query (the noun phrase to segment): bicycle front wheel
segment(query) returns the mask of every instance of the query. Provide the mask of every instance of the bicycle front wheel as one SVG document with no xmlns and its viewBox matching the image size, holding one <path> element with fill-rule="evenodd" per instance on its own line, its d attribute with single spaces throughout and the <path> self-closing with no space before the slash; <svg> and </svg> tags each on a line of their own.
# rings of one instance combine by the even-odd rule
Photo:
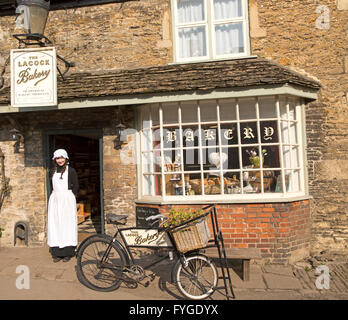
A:
<svg viewBox="0 0 348 320">
<path fill-rule="evenodd" d="M 89 288 L 98 291 L 109 292 L 118 289 L 122 281 L 123 269 L 126 263 L 126 259 L 125 255 L 119 247 L 112 242 L 112 238 L 101 235 L 92 237 L 82 244 L 81 248 L 79 248 L 77 258 L 77 276 L 80 282 Z"/>
<path fill-rule="evenodd" d="M 180 263 L 177 264 L 177 268 L 175 273 L 176 281 L 177 286 L 179 291 L 186 297 L 190 299 L 196 300 L 205 299 L 209 297 L 215 290 L 217 286 L 218 278 L 218 273 L 215 264 L 206 257 L 202 255 L 194 255 L 186 258 L 186 265 L 184 266 Z"/>
</svg>

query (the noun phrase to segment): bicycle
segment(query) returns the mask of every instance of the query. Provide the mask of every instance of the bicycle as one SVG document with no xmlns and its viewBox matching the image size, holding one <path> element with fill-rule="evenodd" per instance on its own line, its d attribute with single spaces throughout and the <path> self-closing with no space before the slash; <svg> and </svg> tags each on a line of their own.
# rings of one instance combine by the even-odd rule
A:
<svg viewBox="0 0 348 320">
<path fill-rule="evenodd" d="M 218 278 L 218 272 L 216 266 L 212 260 L 200 253 L 198 249 L 183 253 L 178 250 L 169 228 L 164 228 L 163 224 L 166 217 L 162 215 L 149 216 L 146 220 L 160 221 L 159 227 L 140 228 L 134 227 L 121 228 L 118 226 L 126 224 L 127 215 L 108 214 L 107 222 L 115 225 L 117 229 L 113 237 L 103 234 L 92 235 L 84 240 L 77 249 L 77 274 L 79 281 L 90 289 L 107 292 L 117 290 L 123 281 L 137 283 L 149 277 L 150 281 L 154 280 L 154 274 L 149 276 L 145 274 L 145 270 L 167 259 L 177 259 L 171 271 L 172 279 L 178 289 L 186 298 L 196 300 L 205 299 L 212 295 L 217 288 Z M 136 263 L 130 248 L 147 248 L 152 249 L 165 248 L 169 250 L 167 255 L 146 266 L 142 266 Z M 191 223 L 208 215 L 209 211 L 199 217 L 188 221 L 174 228 Z M 122 241 L 116 239 L 119 234 Z M 145 285 L 149 284 L 149 280 Z"/>
</svg>

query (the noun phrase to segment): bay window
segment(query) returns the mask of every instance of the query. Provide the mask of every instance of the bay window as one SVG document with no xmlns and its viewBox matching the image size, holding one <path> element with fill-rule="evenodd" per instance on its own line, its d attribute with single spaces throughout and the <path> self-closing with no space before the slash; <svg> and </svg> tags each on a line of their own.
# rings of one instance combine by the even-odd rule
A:
<svg viewBox="0 0 348 320">
<path fill-rule="evenodd" d="M 175 49 L 176 61 L 180 62 L 207 59 L 213 59 L 249 56 L 248 20 L 248 11 L 247 0 L 172 0 L 174 28 Z"/>
<path fill-rule="evenodd" d="M 163 103 L 142 106 L 139 110 L 140 118 L 140 149 L 141 159 L 140 164 L 141 198 L 153 197 L 165 200 L 185 200 L 262 199 L 305 195 L 302 114 L 300 99 L 290 96 L 264 96 L 248 98 L 192 101 Z"/>
</svg>

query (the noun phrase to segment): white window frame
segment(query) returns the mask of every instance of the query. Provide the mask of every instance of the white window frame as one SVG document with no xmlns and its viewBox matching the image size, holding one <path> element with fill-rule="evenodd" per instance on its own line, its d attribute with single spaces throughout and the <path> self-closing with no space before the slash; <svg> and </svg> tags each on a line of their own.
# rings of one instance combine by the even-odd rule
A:
<svg viewBox="0 0 348 320">
<path fill-rule="evenodd" d="M 173 31 L 174 53 L 174 61 L 178 63 L 185 63 L 212 60 L 224 60 L 234 58 L 250 57 L 250 47 L 249 24 L 248 0 L 242 0 L 242 17 L 216 21 L 213 21 L 214 11 L 213 0 L 203 0 L 204 4 L 206 17 L 203 21 L 195 23 L 179 24 L 177 9 L 177 4 L 178 0 L 171 0 L 171 6 L 173 26 L 172 31 Z M 243 34 L 244 52 L 238 53 L 219 55 L 216 54 L 215 37 L 215 26 L 221 24 L 232 23 L 235 22 L 243 22 Z M 206 49 L 207 55 L 198 57 L 180 58 L 179 53 L 179 43 L 178 28 L 191 27 L 194 26 L 205 26 L 206 34 L 206 43 L 207 47 Z"/>
<path fill-rule="evenodd" d="M 157 174 L 161 176 L 161 195 L 155 195 L 155 190 L 154 175 L 151 176 L 152 182 L 152 195 L 144 195 L 145 183 L 142 160 L 144 151 L 141 147 L 143 143 L 143 130 L 142 126 L 143 116 L 143 109 L 150 105 L 146 105 L 140 106 L 138 110 L 139 118 L 138 126 L 139 130 L 139 140 L 138 149 L 139 153 L 138 176 L 138 186 L 140 189 L 138 196 L 139 201 L 152 201 L 180 203 L 197 202 L 201 201 L 206 202 L 216 202 L 220 201 L 225 202 L 256 202 L 279 201 L 308 197 L 305 145 L 306 141 L 304 124 L 305 118 L 304 109 L 304 105 L 299 97 L 289 96 L 284 95 L 286 103 L 285 105 L 287 116 L 285 120 L 281 117 L 280 108 L 280 96 L 274 96 L 275 101 L 277 126 L 278 126 L 278 142 L 268 144 L 279 146 L 279 155 L 280 167 L 275 168 L 274 170 L 281 171 L 281 178 L 282 192 L 264 192 L 263 176 L 261 173 L 261 192 L 249 194 L 245 193 L 239 194 L 228 194 L 224 193 L 224 182 L 223 175 L 227 172 L 237 172 L 241 173 L 246 170 L 243 168 L 241 152 L 239 152 L 239 159 L 240 165 L 239 169 L 225 169 L 215 170 L 220 172 L 221 184 L 221 194 L 204 194 L 204 190 L 202 195 L 185 195 L 185 183 L 182 184 L 183 190 L 183 195 L 166 195 L 165 188 L 165 175 L 169 173 L 162 170 Z M 247 121 L 249 122 L 256 121 L 259 140 L 257 143 L 260 152 L 262 143 L 260 133 L 260 121 L 264 121 L 275 120 L 275 118 L 260 118 L 259 109 L 258 97 L 254 97 L 256 112 L 256 119 L 240 120 L 237 107 L 237 119 L 225 121 L 219 119 L 219 101 L 222 99 L 216 99 L 217 115 L 217 127 L 220 132 L 220 125 L 230 123 L 237 124 L 238 138 L 238 144 L 232 147 L 237 147 L 241 150 L 249 145 L 241 143 L 240 132 L 240 124 Z M 163 120 L 162 103 L 156 104 L 159 105 L 159 125 L 155 127 L 160 129 L 160 134 L 161 168 L 164 168 L 164 160 L 163 151 L 167 150 L 163 147 L 163 128 L 175 126 L 182 128 L 181 115 L 181 103 L 178 101 L 178 123 L 163 124 Z M 287 123 L 287 129 L 291 123 L 296 124 L 296 143 L 286 143 L 282 136 L 281 121 Z M 290 145 L 298 147 L 298 161 L 299 166 L 294 167 L 292 159 L 293 153 L 290 154 L 290 165 L 285 166 L 283 155 L 283 148 Z M 290 181 L 296 181 L 291 177 L 295 171 L 298 171 L 299 183 L 299 191 L 293 192 L 287 190 L 288 186 L 285 180 L 285 174 L 289 169 L 291 173 Z M 294 109 L 296 117 L 295 120 L 291 120 L 289 114 L 289 103 L 288 99 L 295 99 L 297 101 Z M 201 125 L 212 123 L 213 122 L 201 122 L 200 115 L 200 101 L 196 101 L 197 105 L 197 122 L 200 134 Z M 181 181 L 184 181 L 184 175 L 188 173 L 195 173 L 188 171 L 184 172 L 182 160 L 181 165 L 181 170 L 175 173 L 181 175 Z M 248 171 L 260 171 L 260 172 L 272 170 L 273 168 L 263 168 L 262 162 L 259 169 L 248 169 Z M 204 171 L 201 162 L 201 172 L 202 185 L 204 185 L 203 180 Z M 217 147 L 222 152 L 221 137 Z M 183 159 L 183 146 L 178 148 L 181 153 L 181 159 Z M 153 129 L 151 117 L 149 120 L 149 127 Z M 200 146 L 201 159 L 203 159 L 202 154 L 204 147 Z M 182 141 L 182 131 L 180 130 L 180 141 Z M 153 144 L 151 149 L 144 153 L 153 151 Z M 242 190 L 243 188 L 242 181 L 240 180 Z M 201 136 L 197 137 L 201 142 Z M 148 174 L 154 174 L 153 170 Z M 235 100 L 238 105 L 238 98 Z M 185 147 L 186 151 L 190 147 Z M 191 147 L 193 149 L 198 147 Z"/>
</svg>

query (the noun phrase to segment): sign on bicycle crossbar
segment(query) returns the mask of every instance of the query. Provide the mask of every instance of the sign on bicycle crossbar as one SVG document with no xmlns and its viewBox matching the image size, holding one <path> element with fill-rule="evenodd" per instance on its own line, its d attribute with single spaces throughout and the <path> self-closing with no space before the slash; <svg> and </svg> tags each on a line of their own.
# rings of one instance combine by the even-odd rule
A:
<svg viewBox="0 0 348 320">
<path fill-rule="evenodd" d="M 122 235 L 125 239 L 128 246 L 134 246 L 155 247 L 171 247 L 173 246 L 166 232 L 153 229 L 137 229 L 131 228 L 133 229 L 124 230 L 120 231 Z"/>
</svg>

